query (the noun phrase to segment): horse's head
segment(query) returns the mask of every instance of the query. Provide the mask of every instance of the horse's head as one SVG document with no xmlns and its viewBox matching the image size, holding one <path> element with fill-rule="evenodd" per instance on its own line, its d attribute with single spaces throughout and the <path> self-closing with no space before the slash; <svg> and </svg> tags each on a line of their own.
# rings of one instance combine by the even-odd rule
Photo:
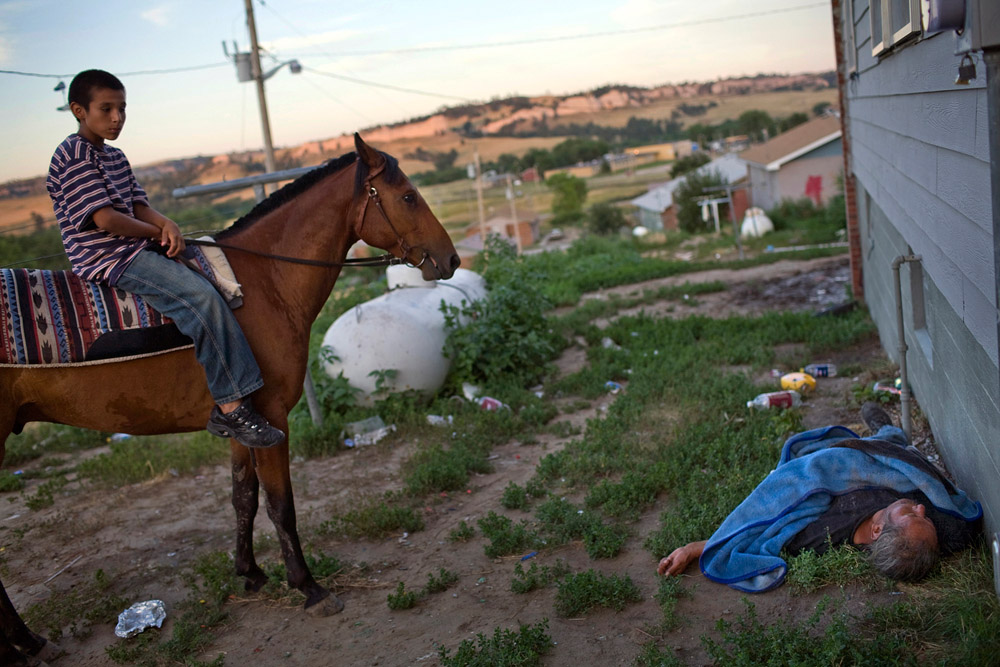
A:
<svg viewBox="0 0 1000 667">
<path fill-rule="evenodd" d="M 388 251 L 420 269 L 425 280 L 446 279 L 451 277 L 461 262 L 449 236 L 423 198 L 400 169 L 395 159 L 370 147 L 355 132 L 355 145 L 358 158 L 355 188 L 357 202 L 356 206 L 355 233 L 368 244 Z"/>
</svg>

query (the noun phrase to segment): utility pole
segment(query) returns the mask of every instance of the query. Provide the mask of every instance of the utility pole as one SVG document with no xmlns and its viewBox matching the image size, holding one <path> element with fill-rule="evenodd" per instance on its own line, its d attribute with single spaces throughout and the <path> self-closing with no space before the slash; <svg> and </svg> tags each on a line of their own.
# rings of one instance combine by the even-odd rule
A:
<svg viewBox="0 0 1000 667">
<path fill-rule="evenodd" d="M 516 197 L 516 192 L 514 188 L 512 176 L 508 172 L 507 177 L 507 189 L 514 234 L 517 248 L 517 254 L 521 255 L 523 250 L 521 237 L 519 231 L 519 224 L 517 214 L 515 201 Z"/>
<path fill-rule="evenodd" d="M 252 5 L 252 0 L 245 0 L 245 5 L 251 48 L 250 59 L 252 71 L 252 76 L 256 84 L 265 150 L 265 168 L 268 173 L 276 171 L 276 165 L 270 129 L 264 86 L 264 78 L 260 63 L 258 42 Z"/>
<path fill-rule="evenodd" d="M 252 77 L 256 85 L 258 98 L 265 152 L 265 173 L 277 172 L 265 95 L 264 83 L 265 77 L 260 66 L 259 48 L 252 5 L 252 0 L 245 0 L 245 5 L 250 42 L 250 60 Z M 312 421 L 316 426 L 321 426 L 323 422 L 323 415 L 308 366 L 303 381 L 303 387 Z M 268 186 L 263 186 L 263 191 L 258 194 L 258 200 L 269 191 Z"/>
<path fill-rule="evenodd" d="M 483 246 L 484 252 L 486 248 L 486 233 L 485 218 L 483 196 L 483 189 L 480 158 L 478 148 L 474 148 L 475 179 L 479 220 L 480 226 L 480 234 Z"/>
</svg>

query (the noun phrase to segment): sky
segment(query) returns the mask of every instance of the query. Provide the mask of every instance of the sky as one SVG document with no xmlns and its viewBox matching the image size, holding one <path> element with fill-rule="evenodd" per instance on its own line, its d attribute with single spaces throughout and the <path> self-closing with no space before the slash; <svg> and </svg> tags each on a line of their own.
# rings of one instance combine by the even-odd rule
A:
<svg viewBox="0 0 1000 667">
<path fill-rule="evenodd" d="M 444 0 L 252 0 L 264 72 L 296 58 L 303 67 L 298 75 L 283 65 L 265 83 L 273 146 L 279 148 L 430 114 L 444 107 L 514 95 L 569 94 L 613 83 L 646 86 L 767 73 L 821 72 L 835 68 L 830 4 L 821 0 L 710 0 L 704 3 L 687 0 L 505 0 L 493 3 Z M 126 128 L 116 143 L 136 166 L 165 159 L 262 149 L 263 141 L 256 89 L 253 83 L 239 83 L 229 52 L 250 50 L 245 0 L 107 0 L 85 2 L 60 0 L 0 0 L 0 183 L 44 174 L 55 147 L 77 127 L 70 113 L 57 111 L 66 93 L 53 90 L 61 80 L 68 86 L 75 72 L 96 67 L 117 74 L 126 87 L 128 110 Z"/>
</svg>

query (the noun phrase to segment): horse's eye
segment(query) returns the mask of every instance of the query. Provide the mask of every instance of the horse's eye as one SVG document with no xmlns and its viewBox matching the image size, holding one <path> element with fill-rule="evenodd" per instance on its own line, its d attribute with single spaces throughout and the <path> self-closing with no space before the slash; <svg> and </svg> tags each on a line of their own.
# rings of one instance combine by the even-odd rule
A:
<svg viewBox="0 0 1000 667">
<path fill-rule="evenodd" d="M 410 192 L 405 194 L 402 198 L 404 202 L 411 205 L 416 203 L 417 199 L 415 193 Z"/>
</svg>

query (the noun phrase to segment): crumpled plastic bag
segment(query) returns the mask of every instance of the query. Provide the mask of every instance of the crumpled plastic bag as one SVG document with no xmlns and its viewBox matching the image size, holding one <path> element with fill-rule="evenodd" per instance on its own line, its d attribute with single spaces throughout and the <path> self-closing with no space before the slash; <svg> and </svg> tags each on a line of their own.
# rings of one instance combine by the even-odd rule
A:
<svg viewBox="0 0 1000 667">
<path fill-rule="evenodd" d="M 114 634 L 121 638 L 128 638 L 140 633 L 150 627 L 161 627 L 166 615 L 165 604 L 160 600 L 149 600 L 134 604 L 119 615 Z"/>
</svg>

